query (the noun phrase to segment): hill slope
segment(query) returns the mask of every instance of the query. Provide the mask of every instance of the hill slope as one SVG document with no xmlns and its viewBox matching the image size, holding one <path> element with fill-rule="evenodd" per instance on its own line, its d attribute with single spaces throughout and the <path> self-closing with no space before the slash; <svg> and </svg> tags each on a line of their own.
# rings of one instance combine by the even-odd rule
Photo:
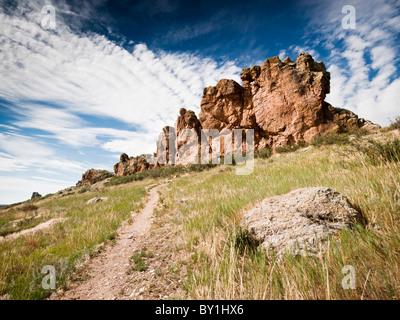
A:
<svg viewBox="0 0 400 320">
<path fill-rule="evenodd" d="M 173 298 L 212 299 L 397 299 L 400 293 L 400 166 L 399 131 L 393 131 L 384 134 L 362 137 L 344 135 L 319 139 L 312 147 L 291 152 L 287 148 L 272 156 L 258 154 L 253 175 L 237 176 L 233 167 L 222 165 L 206 171 L 175 176 L 170 184 L 160 189 L 160 208 L 154 211 L 155 219 L 149 232 L 141 241 L 141 247 L 129 253 L 133 257 L 126 269 L 131 281 L 113 298 L 120 299 L 169 299 Z M 50 229 L 7 241 L 0 241 L 0 293 L 4 298 L 39 299 L 47 297 L 51 292 L 41 289 L 42 275 L 40 271 L 44 265 L 55 265 L 57 272 L 57 291 L 60 295 L 68 286 L 68 279 L 86 282 L 85 275 L 76 271 L 82 270 L 82 263 L 90 263 L 90 257 L 98 254 L 99 244 L 112 245 L 119 236 L 116 232 L 122 221 L 138 219 L 131 216 L 134 211 L 138 212 L 145 201 L 146 187 L 164 182 L 164 177 L 125 183 L 79 193 L 82 187 L 75 188 L 69 195 L 48 198 L 33 202 L 30 209 L 27 204 L 0 211 L 1 228 L 11 219 L 31 218 L 41 212 L 43 221 L 56 218 L 67 219 Z M 244 213 L 265 197 L 283 194 L 296 188 L 321 186 L 333 188 L 346 195 L 364 214 L 368 222 L 365 227 L 358 226 L 352 231 L 344 232 L 339 242 L 332 238 L 328 251 L 316 257 L 295 257 L 289 255 L 279 258 L 252 245 L 245 231 L 238 227 Z M 341 285 L 343 276 L 341 270 L 346 265 L 353 265 L 356 271 L 356 290 L 344 290 Z M 91 206 L 85 203 L 94 196 L 109 199 Z"/>
</svg>

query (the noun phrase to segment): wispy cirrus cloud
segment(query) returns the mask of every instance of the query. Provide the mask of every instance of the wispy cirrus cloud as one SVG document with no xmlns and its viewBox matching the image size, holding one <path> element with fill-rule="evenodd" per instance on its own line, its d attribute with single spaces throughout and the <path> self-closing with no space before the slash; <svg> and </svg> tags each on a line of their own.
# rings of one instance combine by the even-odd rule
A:
<svg viewBox="0 0 400 320">
<path fill-rule="evenodd" d="M 145 44 L 136 44 L 130 52 L 99 34 L 85 35 L 75 34 L 59 23 L 55 32 L 50 32 L 41 28 L 37 20 L 37 14 L 32 14 L 32 21 L 20 16 L 12 16 L 1 14 L 0 19 L 1 34 L 0 39 L 5 49 L 0 52 L 2 63 L 0 67 L 0 97 L 10 100 L 16 100 L 18 106 L 26 100 L 43 102 L 61 106 L 70 113 L 66 118 L 81 115 L 112 118 L 128 124 L 138 130 L 155 135 L 164 125 L 173 123 L 180 107 L 184 106 L 198 111 L 203 87 L 213 85 L 222 77 L 235 78 L 239 80 L 238 74 L 240 70 L 232 61 L 218 63 L 212 59 L 199 57 L 184 53 L 171 53 L 149 50 Z M 60 111 L 55 110 L 47 115 L 54 116 Z"/>
<path fill-rule="evenodd" d="M 232 62 L 218 63 L 211 59 L 197 57 L 190 54 L 180 53 L 153 52 L 144 44 L 136 44 L 131 53 L 99 34 L 85 36 L 72 33 L 67 29 L 62 29 L 58 32 L 51 32 L 44 30 L 36 23 L 16 17 L 12 17 L 2 14 L 0 20 L 2 32 L 0 40 L 4 45 L 0 55 L 2 62 L 0 69 L 0 93 L 2 97 L 23 100 L 49 101 L 54 104 L 62 105 L 75 113 L 110 117 L 146 129 L 154 128 L 154 121 L 167 121 L 174 119 L 172 115 L 180 105 L 198 109 L 200 95 L 204 86 L 215 84 L 221 76 L 238 78 L 239 69 Z M 147 123 L 152 119 L 152 124 Z"/>
<path fill-rule="evenodd" d="M 32 137 L 7 132 L 5 133 L 0 133 L 0 154 L 0 163 L 1 161 L 0 171 L 10 172 L 14 170 L 21 171 L 34 167 L 39 168 L 45 167 L 57 170 L 61 169 L 79 173 L 85 168 L 84 163 L 74 161 L 70 161 L 66 159 L 59 158 L 55 151 L 44 143 Z"/>
<path fill-rule="evenodd" d="M 313 8 L 309 11 L 310 17 L 310 23 L 306 40 L 310 47 L 320 47 L 331 52 L 325 62 L 331 74 L 331 92 L 326 99 L 335 106 L 349 109 L 366 118 L 386 126 L 390 119 L 399 114 L 398 101 L 400 101 L 399 58 L 400 2 L 388 0 L 377 1 L 371 0 L 363 0 L 322 2 L 311 0 L 305 0 L 304 4 Z M 353 5 L 356 10 L 356 29 L 342 29 L 342 20 L 344 16 L 341 9 L 346 5 Z"/>
<path fill-rule="evenodd" d="M 0 100 L 8 102 L 2 106 L 7 114 L 7 121 L 2 123 L 0 129 L 0 179 L 11 179 L 8 175 L 18 173 L 26 179 L 32 178 L 37 184 L 37 189 L 22 192 L 25 199 L 29 192 L 38 191 L 44 180 L 34 178 L 40 175 L 47 179 L 46 186 L 55 185 L 55 181 L 49 182 L 55 174 L 77 181 L 84 170 L 101 165 L 110 171 L 116 159 L 116 153 L 126 152 L 132 155 L 155 152 L 155 140 L 164 125 L 173 125 L 180 107 L 190 108 L 198 112 L 203 88 L 216 83 L 223 77 L 239 79 L 240 69 L 231 61 L 218 61 L 193 54 L 177 52 L 173 53 L 148 48 L 144 43 L 131 43 L 127 46 L 108 39 L 104 34 L 80 32 L 79 28 L 83 20 L 95 19 L 86 5 L 82 7 L 81 18 L 64 0 L 54 2 L 57 14 L 57 29 L 45 31 L 40 24 L 43 15 L 41 11 L 46 1 L 19 2 L 13 7 L 0 6 L 0 60 Z M 173 10 L 173 2 L 165 8 L 160 1 L 160 10 Z M 0 203 L 9 203 L 7 196 L 0 196 Z M 30 183 L 20 187 L 27 190 Z"/>
</svg>

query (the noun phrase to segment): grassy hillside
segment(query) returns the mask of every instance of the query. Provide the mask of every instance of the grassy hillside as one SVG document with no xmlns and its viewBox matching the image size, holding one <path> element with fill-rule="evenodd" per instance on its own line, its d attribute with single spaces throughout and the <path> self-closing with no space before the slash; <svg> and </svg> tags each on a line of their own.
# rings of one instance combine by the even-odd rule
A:
<svg viewBox="0 0 400 320">
<path fill-rule="evenodd" d="M 175 179 L 163 189 L 160 201 L 163 209 L 156 212 L 156 217 L 144 251 L 153 253 L 140 260 L 142 267 L 133 268 L 132 272 L 142 272 L 151 265 L 157 276 L 145 283 L 147 290 L 164 296 L 168 290 L 168 297 L 198 299 L 399 299 L 400 292 L 400 151 L 398 130 L 372 137 L 343 136 L 320 139 L 308 149 L 292 147 L 272 156 L 267 150 L 257 155 L 254 173 L 248 176 L 235 175 L 235 166 L 218 166 L 205 171 L 188 173 Z M 58 274 L 58 284 L 63 286 L 74 271 L 77 264 L 96 252 L 96 246 L 104 242 L 112 244 L 118 226 L 130 217 L 130 212 L 138 209 L 145 195 L 145 187 L 158 182 L 150 175 L 144 179 L 114 179 L 104 190 L 70 194 L 64 197 L 53 197 L 32 203 L 32 212 L 20 206 L 0 212 L 0 229 L 7 233 L 18 231 L 10 229 L 9 221 L 23 218 L 27 220 L 19 228 L 30 228 L 35 211 L 43 212 L 40 222 L 59 217 L 68 218 L 50 230 L 0 243 L 0 295 L 9 294 L 12 299 L 42 299 L 50 293 L 41 289 L 41 268 L 45 265 L 53 265 L 63 272 Z M 243 214 L 257 202 L 267 197 L 286 193 L 296 188 L 321 186 L 333 188 L 346 195 L 352 203 L 361 209 L 368 222 L 366 226 L 356 226 L 355 230 L 344 232 L 340 243 L 332 239 L 328 251 L 317 257 L 287 257 L 279 258 L 252 245 L 245 231 L 238 227 Z M 356 268 L 356 290 L 344 290 L 341 285 L 342 277 L 341 270 L 347 264 Z M 109 197 L 108 201 L 86 206 L 86 201 L 94 196 Z M 156 177 L 165 177 L 179 173 L 167 167 L 169 174 L 157 173 Z"/>
<path fill-rule="evenodd" d="M 330 138 L 305 151 L 278 155 L 267 160 L 257 159 L 254 175 L 246 176 L 237 176 L 232 167 L 220 167 L 209 172 L 201 173 L 174 181 L 166 194 L 165 202 L 170 209 L 165 211 L 171 221 L 170 230 L 176 229 L 177 242 L 183 244 L 179 256 L 180 264 L 187 275 L 185 286 L 187 297 L 195 299 L 395 299 L 400 297 L 400 148 L 392 132 L 377 140 L 388 139 L 388 143 L 368 142 L 369 136 L 357 142 L 351 137 L 337 139 L 338 145 Z M 360 208 L 368 220 L 367 227 L 357 226 L 354 232 L 344 232 L 340 244 L 332 239 L 328 252 L 317 257 L 286 257 L 279 259 L 250 246 L 245 232 L 238 228 L 243 213 L 265 197 L 283 194 L 296 188 L 322 186 L 333 188 L 346 195 L 352 203 Z M 343 290 L 341 283 L 343 277 L 341 270 L 344 265 L 353 265 L 356 270 L 356 290 Z M 179 199 L 190 199 L 183 202 Z"/>
<path fill-rule="evenodd" d="M 102 191 L 79 193 L 40 201 L 13 208 L 5 212 L 0 212 L 0 221 L 15 219 L 24 215 L 23 221 L 31 221 L 31 226 L 55 218 L 67 218 L 64 222 L 57 224 L 50 230 L 24 236 L 14 240 L 6 241 L 0 241 L 0 296 L 8 294 L 8 298 L 19 299 L 43 299 L 50 293 L 42 289 L 41 284 L 43 276 L 41 272 L 43 266 L 50 265 L 55 267 L 57 271 L 57 283 L 59 287 L 65 286 L 67 278 L 75 271 L 75 266 L 94 254 L 97 245 L 106 242 L 111 242 L 115 237 L 115 232 L 120 223 L 129 218 L 131 212 L 138 209 L 146 193 L 145 186 L 154 183 L 153 179 L 149 181 L 115 187 Z M 109 197 L 107 201 L 89 205 L 85 202 L 94 197 Z M 33 218 L 39 209 L 42 214 L 38 219 Z M 22 222 L 22 228 L 15 230 L 26 229 L 26 225 Z"/>
</svg>

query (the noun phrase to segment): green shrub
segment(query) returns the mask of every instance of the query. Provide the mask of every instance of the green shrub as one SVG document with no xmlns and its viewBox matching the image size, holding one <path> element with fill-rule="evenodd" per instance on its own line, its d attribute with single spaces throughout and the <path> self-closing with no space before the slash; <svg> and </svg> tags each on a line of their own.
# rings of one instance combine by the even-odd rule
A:
<svg viewBox="0 0 400 320">
<path fill-rule="evenodd" d="M 21 208 L 20 210 L 24 212 L 34 211 L 38 209 L 38 207 L 37 206 L 32 204 L 27 204 L 29 205 L 26 205 L 22 207 Z"/>
<path fill-rule="evenodd" d="M 373 140 L 367 140 L 367 144 L 362 145 L 358 144 L 354 145 L 357 149 L 366 155 L 373 164 L 378 164 L 384 162 L 400 162 L 400 140 L 398 139 L 391 140 L 393 141 L 380 142 Z"/>
<path fill-rule="evenodd" d="M 339 145 L 344 145 L 349 143 L 349 133 L 339 134 L 332 133 L 324 136 L 320 136 L 316 137 L 312 143 L 313 146 L 330 145 L 336 144 Z"/>
<path fill-rule="evenodd" d="M 80 188 L 78 192 L 80 194 L 84 193 L 90 190 L 90 187 L 88 186 L 84 186 Z"/>
<path fill-rule="evenodd" d="M 269 148 L 266 148 L 262 149 L 255 151 L 254 156 L 256 158 L 267 159 L 271 157 L 272 155 L 272 150 Z"/>
<path fill-rule="evenodd" d="M 279 147 L 278 147 L 274 150 L 278 153 L 288 153 L 296 151 L 301 148 L 305 147 L 307 144 L 304 142 L 300 142 L 297 144 L 289 144 L 285 146 Z"/>
<path fill-rule="evenodd" d="M 131 258 L 133 261 L 135 265 L 133 266 L 132 270 L 141 272 L 146 270 L 147 268 L 145 261 L 141 258 L 146 257 L 146 252 L 144 251 L 139 252 L 141 253 L 135 253 Z"/>
<path fill-rule="evenodd" d="M 360 137 L 370 134 L 370 133 L 367 129 L 363 128 L 359 128 L 355 129 L 349 130 L 348 134 L 351 135 L 355 135 L 356 137 Z"/>
</svg>

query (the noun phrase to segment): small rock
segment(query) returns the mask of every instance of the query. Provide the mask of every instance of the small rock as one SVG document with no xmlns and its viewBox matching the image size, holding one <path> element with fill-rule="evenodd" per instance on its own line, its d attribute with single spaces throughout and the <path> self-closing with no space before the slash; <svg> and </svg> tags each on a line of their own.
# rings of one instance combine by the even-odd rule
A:
<svg viewBox="0 0 400 320">
<path fill-rule="evenodd" d="M 135 296 L 136 290 L 135 288 L 129 296 L 130 298 L 134 296 Z"/>
<path fill-rule="evenodd" d="M 105 197 L 101 198 L 96 197 L 94 198 L 93 198 L 87 201 L 87 204 L 92 204 L 108 200 L 109 199 Z"/>
</svg>

